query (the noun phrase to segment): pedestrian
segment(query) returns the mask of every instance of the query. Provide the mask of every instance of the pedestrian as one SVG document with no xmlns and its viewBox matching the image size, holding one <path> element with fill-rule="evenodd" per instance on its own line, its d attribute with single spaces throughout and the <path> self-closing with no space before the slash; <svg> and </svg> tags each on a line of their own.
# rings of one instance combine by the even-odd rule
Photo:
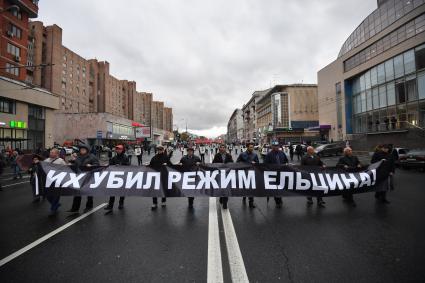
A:
<svg viewBox="0 0 425 283">
<path fill-rule="evenodd" d="M 204 145 L 202 143 L 199 147 L 199 149 L 200 159 L 202 163 L 205 163 L 205 157 L 206 149 Z"/>
<path fill-rule="evenodd" d="M 157 153 L 151 160 L 149 166 L 153 168 L 153 169 L 160 170 L 162 166 L 171 165 L 172 165 L 168 156 L 163 146 L 159 145 L 156 147 Z M 157 197 L 153 197 L 152 199 L 153 203 L 151 209 L 153 210 L 157 209 L 157 201 L 158 203 Z M 162 208 L 166 206 L 166 198 L 162 197 L 161 204 Z"/>
<path fill-rule="evenodd" d="M 248 143 L 247 146 L 247 150 L 243 152 L 238 156 L 237 161 L 238 162 L 248 163 L 253 164 L 259 164 L 259 160 L 258 156 L 254 151 L 254 144 L 252 143 Z M 253 197 L 249 197 L 249 207 L 251 208 L 255 208 L 254 199 Z M 243 202 L 245 205 L 246 201 L 246 197 L 243 197 Z"/>
<path fill-rule="evenodd" d="M 395 131 L 396 127 L 397 120 L 395 116 L 392 116 L 391 119 L 391 123 L 393 131 L 394 129 Z"/>
<path fill-rule="evenodd" d="M 376 131 L 379 131 L 380 121 L 378 120 L 376 120 L 375 125 Z"/>
<path fill-rule="evenodd" d="M 315 150 L 312 146 L 308 146 L 307 149 L 307 153 L 301 160 L 301 165 L 303 166 L 307 166 L 324 168 L 326 167 L 325 165 L 320 158 L 320 157 L 315 154 Z M 318 207 L 325 207 L 325 203 L 322 198 L 323 197 L 317 197 L 317 203 Z M 313 203 L 312 197 L 307 197 L 307 203 L 310 207 Z"/>
<path fill-rule="evenodd" d="M 139 166 L 143 165 L 142 158 L 143 156 L 143 152 L 142 147 L 138 146 L 136 146 L 135 149 L 135 154 L 137 158 L 138 163 L 138 167 Z"/>
<path fill-rule="evenodd" d="M 28 170 L 28 172 L 30 176 L 30 184 L 32 189 L 33 197 L 33 203 L 36 203 L 40 201 L 40 194 L 36 194 L 36 187 L 40 185 L 41 184 L 37 184 L 38 180 L 37 176 L 39 169 L 39 162 L 43 160 L 44 158 L 38 154 L 34 154 L 32 157 L 32 163 Z"/>
<path fill-rule="evenodd" d="M 75 159 L 71 159 L 70 161 L 76 173 L 81 173 L 81 169 L 85 167 L 100 166 L 99 161 L 97 157 L 89 153 L 90 148 L 86 145 L 79 145 L 79 152 Z M 80 196 L 74 196 L 72 206 L 68 212 L 73 213 L 78 213 L 80 208 L 82 197 Z M 93 196 L 87 196 L 86 208 L 84 210 L 85 213 L 93 208 Z"/>
<path fill-rule="evenodd" d="M 294 153 L 294 149 L 293 145 L 289 145 L 289 151 L 291 162 L 293 161 Z"/>
<path fill-rule="evenodd" d="M 116 165 L 123 166 L 128 166 L 130 165 L 130 161 L 128 157 L 125 153 L 125 148 L 122 144 L 118 144 L 120 145 L 115 146 L 115 149 L 116 155 L 108 161 L 110 166 Z M 112 212 L 114 203 L 115 201 L 115 196 L 110 196 L 108 204 L 104 209 L 110 212 Z M 124 208 L 124 196 L 119 197 L 119 204 L 118 209 L 121 209 L 120 210 Z"/>
<path fill-rule="evenodd" d="M 298 144 L 295 149 L 296 155 L 297 155 L 297 159 L 298 161 L 302 158 L 303 152 L 302 146 L 299 144 Z"/>
<path fill-rule="evenodd" d="M 127 154 L 129 162 L 129 165 L 131 165 L 132 161 L 132 156 L 134 155 L 134 151 L 132 147 L 133 146 L 128 146 Z"/>
<path fill-rule="evenodd" d="M 190 147 L 187 150 L 187 155 L 183 156 L 181 159 L 179 164 L 181 165 L 184 170 L 192 170 L 193 168 L 194 167 L 198 165 L 202 162 L 200 158 L 198 156 L 194 155 L 194 148 Z M 193 209 L 194 197 L 188 197 L 188 205 L 189 209 Z"/>
<path fill-rule="evenodd" d="M 339 159 L 336 165 L 336 167 L 343 168 L 344 170 L 351 171 L 362 167 L 360 162 L 356 155 L 354 156 L 350 147 L 346 147 L 344 150 L 344 156 Z M 353 193 L 349 190 L 345 190 L 342 194 L 343 200 L 354 207 L 356 206 L 356 204 L 353 198 Z"/>
<path fill-rule="evenodd" d="M 283 151 L 280 150 L 280 146 L 278 141 L 274 141 L 270 144 L 272 144 L 272 150 L 265 156 L 264 163 L 267 164 L 286 165 L 289 163 L 288 159 L 286 155 Z M 282 206 L 282 197 L 274 197 L 276 208 L 281 208 Z"/>
<path fill-rule="evenodd" d="M 227 153 L 224 145 L 220 145 L 219 150 L 219 151 L 214 157 L 212 163 L 223 163 L 221 164 L 233 163 L 233 159 L 231 155 L 232 154 Z M 222 208 L 225 209 L 227 209 L 228 199 L 228 197 L 220 197 L 219 200 L 220 204 L 222 204 Z"/>
<path fill-rule="evenodd" d="M 386 193 L 392 188 L 393 182 L 393 176 L 395 172 L 395 163 L 393 157 L 391 153 L 391 146 L 387 145 L 382 145 L 377 147 L 377 148 L 371 159 L 371 163 L 375 163 L 383 160 L 385 165 L 388 169 L 390 173 L 387 181 L 382 182 L 378 185 L 376 189 L 375 198 L 382 203 L 387 204 L 391 203 L 387 200 Z"/>
<path fill-rule="evenodd" d="M 389 127 L 390 121 L 388 117 L 385 117 L 384 121 L 386 128 L 387 132 L 389 129 Z"/>
<path fill-rule="evenodd" d="M 52 148 L 49 153 L 49 157 L 43 161 L 43 162 L 61 165 L 67 165 L 67 164 L 64 159 L 63 159 L 59 156 L 60 152 L 57 148 Z M 58 202 L 60 201 L 60 197 L 56 195 L 50 195 L 45 198 L 49 201 L 50 205 L 50 212 L 49 216 L 53 216 L 56 215 L 58 208 L 62 205 Z"/>
<path fill-rule="evenodd" d="M 10 159 L 10 163 L 13 170 L 13 179 L 15 180 L 19 177 L 21 180 L 22 178 L 22 176 L 21 169 L 18 163 L 17 164 L 17 159 L 19 155 L 18 151 L 16 150 L 12 152 L 12 155 Z"/>
</svg>

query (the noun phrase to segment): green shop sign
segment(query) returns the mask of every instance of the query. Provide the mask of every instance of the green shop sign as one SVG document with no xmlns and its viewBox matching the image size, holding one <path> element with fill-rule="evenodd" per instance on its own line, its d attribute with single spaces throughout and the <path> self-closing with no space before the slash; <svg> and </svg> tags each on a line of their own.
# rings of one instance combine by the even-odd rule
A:
<svg viewBox="0 0 425 283">
<path fill-rule="evenodd" d="M 23 129 L 27 128 L 26 122 L 20 121 L 15 121 L 11 120 L 9 124 L 10 128 L 18 128 Z"/>
</svg>

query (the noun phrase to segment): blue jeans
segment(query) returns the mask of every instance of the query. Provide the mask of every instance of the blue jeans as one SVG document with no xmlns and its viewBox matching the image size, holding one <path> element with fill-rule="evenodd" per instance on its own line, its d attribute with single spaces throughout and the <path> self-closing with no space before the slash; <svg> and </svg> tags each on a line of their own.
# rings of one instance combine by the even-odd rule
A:
<svg viewBox="0 0 425 283">
<path fill-rule="evenodd" d="M 22 178 L 21 170 L 19 166 L 20 165 L 14 165 L 13 169 L 14 171 L 14 178 L 17 178 L 18 176 Z"/>
</svg>

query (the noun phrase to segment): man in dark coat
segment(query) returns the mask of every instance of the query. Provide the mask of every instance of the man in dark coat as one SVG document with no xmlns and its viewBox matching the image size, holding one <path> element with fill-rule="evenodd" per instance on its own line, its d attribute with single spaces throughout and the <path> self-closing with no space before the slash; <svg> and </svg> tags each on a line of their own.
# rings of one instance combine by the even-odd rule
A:
<svg viewBox="0 0 425 283">
<path fill-rule="evenodd" d="M 191 147 L 190 146 L 187 150 L 187 155 L 183 156 L 180 161 L 180 165 L 186 170 L 190 170 L 195 166 L 199 165 L 202 161 L 201 160 L 198 156 L 194 155 L 194 149 Z M 188 205 L 189 209 L 193 209 L 193 207 L 194 197 L 188 197 Z"/>
<path fill-rule="evenodd" d="M 90 148 L 86 145 L 81 145 L 79 148 L 79 153 L 75 159 L 70 161 L 72 163 L 72 167 L 76 173 L 81 173 L 81 168 L 95 166 L 99 166 L 99 160 L 93 155 L 89 153 Z M 74 196 L 72 206 L 68 212 L 74 213 L 78 212 L 81 204 L 82 196 Z M 87 197 L 86 207 L 84 211 L 85 213 L 93 208 L 93 199 L 92 195 Z"/>
<path fill-rule="evenodd" d="M 344 149 L 344 156 L 340 158 L 336 165 L 336 167 L 342 168 L 346 170 L 350 170 L 358 168 L 361 168 L 361 164 L 358 158 L 352 154 L 352 150 L 349 146 Z M 348 191 L 345 191 L 342 195 L 344 201 L 352 205 L 352 206 L 356 206 L 356 204 L 354 201 L 352 192 Z"/>
<path fill-rule="evenodd" d="M 233 160 L 232 155 L 226 152 L 226 148 L 224 144 L 221 144 L 219 148 L 219 152 L 214 156 L 212 163 L 220 163 L 224 164 L 229 163 L 233 163 Z M 222 205 L 223 210 L 224 209 L 227 209 L 228 197 L 220 197 L 219 200 Z"/>
<path fill-rule="evenodd" d="M 392 148 L 388 145 L 381 145 L 383 146 L 378 146 L 376 150 L 371 159 L 371 163 L 375 163 L 384 160 L 385 164 L 389 171 L 389 175 L 388 182 L 382 182 L 378 188 L 376 189 L 375 198 L 379 201 L 385 204 L 390 204 L 386 197 L 386 192 L 390 189 L 390 185 L 391 185 L 393 181 L 392 179 L 395 172 L 395 163 L 393 157 L 391 153 Z"/>
<path fill-rule="evenodd" d="M 109 164 L 110 165 L 115 165 L 128 166 L 130 165 L 130 161 L 128 157 L 125 153 L 125 149 L 123 145 L 117 145 L 115 148 L 116 155 L 112 158 L 110 159 Z M 111 196 L 109 200 L 108 204 L 104 209 L 108 211 L 112 211 L 115 199 L 115 197 Z M 124 202 L 124 198 L 122 195 L 119 199 L 119 204 L 118 209 L 123 209 Z"/>
<path fill-rule="evenodd" d="M 311 166 L 324 168 L 326 167 L 320 158 L 320 157 L 315 154 L 315 150 L 312 146 L 308 146 L 310 147 L 307 147 L 307 153 L 301 160 L 301 165 L 304 166 Z M 322 197 L 317 197 L 317 205 L 320 207 L 324 207 L 325 202 L 323 201 Z M 312 197 L 307 197 L 307 203 L 310 207 L 313 203 Z"/>
<path fill-rule="evenodd" d="M 237 161 L 238 162 L 248 163 L 253 164 L 257 164 L 259 163 L 259 159 L 257 154 L 254 151 L 254 144 L 250 143 L 248 143 L 247 146 L 247 150 L 243 152 L 238 156 Z M 254 199 L 253 197 L 249 197 L 249 207 L 251 208 L 255 208 Z M 246 197 L 243 197 L 243 203 L 246 203 Z"/>
<path fill-rule="evenodd" d="M 157 152 L 151 160 L 149 166 L 155 169 L 156 169 L 160 170 L 162 166 L 171 165 L 172 165 L 170 161 L 169 157 L 164 148 L 162 145 L 157 145 L 159 146 L 155 146 Z M 157 201 L 158 203 L 157 197 L 153 197 L 152 200 L 153 200 L 152 209 L 153 210 L 157 209 Z M 161 206 L 164 207 L 166 206 L 166 199 L 164 196 L 161 201 Z"/>
<path fill-rule="evenodd" d="M 272 149 L 266 156 L 264 160 L 265 165 L 266 164 L 271 164 L 284 165 L 289 163 L 288 159 L 285 153 L 282 150 L 281 152 L 279 144 L 277 141 L 273 141 L 272 144 Z M 277 209 L 282 207 L 282 197 L 274 197 Z"/>
</svg>

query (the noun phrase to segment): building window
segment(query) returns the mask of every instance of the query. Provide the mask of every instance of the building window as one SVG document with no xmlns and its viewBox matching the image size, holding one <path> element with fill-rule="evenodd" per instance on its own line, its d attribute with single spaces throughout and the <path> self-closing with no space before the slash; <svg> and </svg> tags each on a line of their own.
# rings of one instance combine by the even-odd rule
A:
<svg viewBox="0 0 425 283">
<path fill-rule="evenodd" d="M 393 59 L 391 59 L 385 62 L 385 75 L 386 81 L 390 81 L 394 79 L 394 72 Z"/>
<path fill-rule="evenodd" d="M 379 104 L 379 92 L 378 88 L 374 88 L 372 91 L 373 108 L 374 109 L 378 109 L 380 107 Z"/>
<path fill-rule="evenodd" d="M 404 103 L 406 102 L 405 88 L 405 84 L 403 79 L 402 81 L 400 81 L 396 82 L 396 92 L 397 104 Z"/>
<path fill-rule="evenodd" d="M 395 57 L 394 60 L 394 66 L 395 78 L 399 78 L 403 76 L 404 74 L 404 67 L 403 60 L 403 56 L 402 54 L 400 55 Z"/>
<path fill-rule="evenodd" d="M 20 70 L 19 68 L 12 64 L 8 63 L 6 63 L 5 67 L 6 67 L 5 71 L 10 74 L 17 76 L 19 76 Z"/>
<path fill-rule="evenodd" d="M 410 73 L 415 72 L 415 59 L 414 50 L 409 50 L 403 54 L 404 64 L 405 74 L 409 74 Z"/>
<path fill-rule="evenodd" d="M 16 114 L 16 105 L 14 101 L 6 98 L 0 97 L 0 111 L 1 113 Z"/>
<path fill-rule="evenodd" d="M 417 82 L 418 88 L 419 99 L 425 99 L 425 72 L 418 74 Z"/>
<path fill-rule="evenodd" d="M 21 39 L 22 34 L 22 30 L 14 25 L 13 24 L 9 24 L 9 28 L 8 31 L 10 34 L 11 35 L 19 39 Z"/>
<path fill-rule="evenodd" d="M 22 16 L 21 12 L 16 9 L 12 9 L 11 12 L 11 14 L 15 17 L 20 20 L 22 20 Z"/>
<path fill-rule="evenodd" d="M 388 106 L 387 105 L 386 91 L 386 87 L 387 86 L 383 85 L 379 87 L 379 104 L 381 108 L 384 107 Z"/>
<path fill-rule="evenodd" d="M 395 87 L 394 82 L 392 82 L 387 84 L 387 98 L 388 106 L 395 105 L 395 100 L 396 102 L 395 95 Z"/>
<path fill-rule="evenodd" d="M 381 84 L 385 82 L 385 66 L 383 62 L 382 64 L 378 65 L 377 69 L 378 73 L 377 75 L 378 77 L 377 76 L 378 82 L 378 84 Z"/>
<path fill-rule="evenodd" d="M 416 66 L 417 70 L 420 70 L 425 68 L 425 45 L 421 45 L 415 49 L 415 56 Z"/>
<path fill-rule="evenodd" d="M 406 78 L 406 86 L 407 100 L 410 101 L 414 101 L 418 99 L 418 96 L 416 90 L 416 77 L 414 76 L 410 76 Z"/>
<path fill-rule="evenodd" d="M 8 53 L 18 57 L 20 56 L 20 48 L 8 42 L 7 47 L 7 51 Z"/>
</svg>

